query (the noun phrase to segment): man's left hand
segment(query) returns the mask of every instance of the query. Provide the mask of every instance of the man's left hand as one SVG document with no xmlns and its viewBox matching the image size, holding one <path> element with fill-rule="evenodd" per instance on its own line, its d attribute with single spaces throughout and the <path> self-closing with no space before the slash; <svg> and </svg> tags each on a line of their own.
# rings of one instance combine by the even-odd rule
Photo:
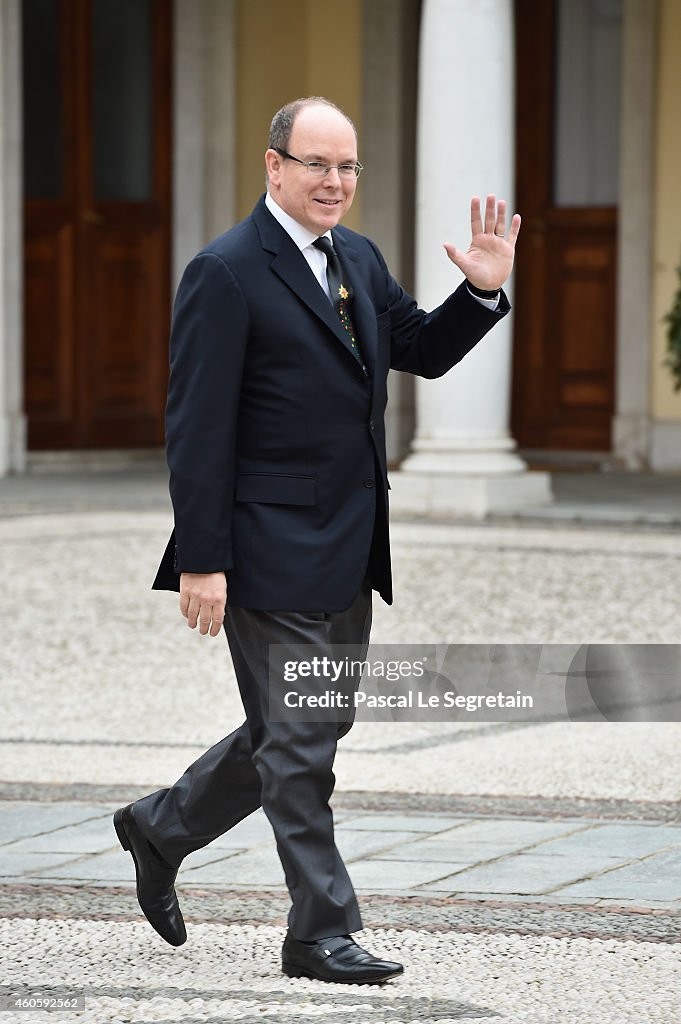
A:
<svg viewBox="0 0 681 1024">
<path fill-rule="evenodd" d="M 483 290 L 499 290 L 509 276 L 513 267 L 515 246 L 521 223 L 521 216 L 515 213 L 512 219 L 508 238 L 506 238 L 506 202 L 500 199 L 497 206 L 495 195 L 488 195 L 486 200 L 484 226 L 482 219 L 480 198 L 476 196 L 471 199 L 471 225 L 472 237 L 469 249 L 464 253 L 448 243 L 444 246 L 450 259 L 464 274 L 470 283 Z"/>
</svg>

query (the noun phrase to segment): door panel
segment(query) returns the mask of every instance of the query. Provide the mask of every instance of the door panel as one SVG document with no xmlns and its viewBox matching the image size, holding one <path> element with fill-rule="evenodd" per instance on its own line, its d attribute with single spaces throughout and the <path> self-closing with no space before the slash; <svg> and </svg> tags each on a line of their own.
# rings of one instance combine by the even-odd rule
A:
<svg viewBox="0 0 681 1024">
<path fill-rule="evenodd" d="M 31 351 L 26 360 L 26 390 L 31 396 L 32 411 L 44 422 L 49 423 L 56 448 L 67 445 L 75 412 L 73 331 L 74 313 L 74 284 L 73 279 L 75 243 L 73 226 L 65 221 L 45 225 L 44 234 L 33 231 L 26 245 L 25 308 L 24 334 L 32 339 Z"/>
<path fill-rule="evenodd" d="M 92 241 L 91 308 L 88 334 L 89 343 L 83 360 L 90 386 L 84 406 L 84 418 L 92 435 L 100 438 L 99 443 L 106 446 L 152 445 L 158 443 L 156 419 L 149 407 L 149 395 L 154 393 L 164 370 L 160 349 L 154 342 L 164 324 L 158 324 L 158 311 L 163 299 L 159 286 L 164 270 L 152 232 L 146 236 L 139 231 L 127 232 L 118 230 Z M 106 318 L 98 315 L 100 308 L 108 311 Z"/>
<path fill-rule="evenodd" d="M 25 91 L 24 114 L 25 151 L 29 156 L 25 181 L 25 229 L 26 396 L 30 448 L 128 447 L 162 445 L 170 298 L 170 1 L 164 0 L 23 0 L 23 42 L 26 76 L 34 76 Z M 59 173 L 39 170 L 47 142 L 36 138 L 46 122 L 57 119 L 57 135 L 49 141 Z M 39 55 L 47 49 L 42 18 L 51 18 L 58 54 L 49 56 L 46 73 L 35 70 Z M 45 114 L 47 89 L 50 81 L 58 96 Z"/>
<path fill-rule="evenodd" d="M 614 378 L 617 206 L 603 204 L 604 197 L 617 195 L 616 164 L 612 161 L 613 140 L 603 138 L 604 125 L 610 124 L 617 99 L 617 82 L 604 77 L 603 60 L 598 66 L 598 103 L 592 96 L 593 122 L 585 125 L 588 94 L 575 83 L 575 69 L 570 67 L 569 44 L 583 63 L 585 40 L 595 36 L 601 48 L 593 51 L 592 62 L 598 65 L 599 53 L 610 52 L 610 78 L 617 67 L 613 46 L 619 3 L 613 0 L 547 0 L 516 0 L 517 96 L 517 207 L 524 219 L 516 259 L 512 430 L 521 447 L 609 451 L 614 400 Z M 567 33 L 567 44 L 557 33 Z"/>
</svg>

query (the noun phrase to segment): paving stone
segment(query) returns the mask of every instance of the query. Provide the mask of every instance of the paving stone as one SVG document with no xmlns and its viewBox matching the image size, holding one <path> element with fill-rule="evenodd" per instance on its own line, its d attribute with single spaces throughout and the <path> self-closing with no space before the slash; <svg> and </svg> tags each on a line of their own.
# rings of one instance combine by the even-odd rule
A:
<svg viewBox="0 0 681 1024">
<path fill-rule="evenodd" d="M 191 853 L 183 860 L 180 869 L 181 873 L 202 867 L 215 861 L 226 859 L 239 854 L 248 852 L 247 848 L 218 847 L 216 843 L 212 843 L 207 846 Z"/>
<path fill-rule="evenodd" d="M 594 854 L 611 856 L 618 859 L 632 860 L 643 857 L 668 846 L 677 845 L 681 846 L 681 828 L 642 825 L 633 824 L 599 824 L 571 835 L 544 843 L 533 851 L 537 855 L 586 856 Z"/>
<path fill-rule="evenodd" d="M 130 854 L 124 852 L 119 848 L 110 852 L 81 859 L 71 860 L 49 869 L 41 870 L 40 877 L 44 879 L 53 879 L 98 880 L 108 882 L 134 883 L 135 877 L 134 865 Z"/>
<path fill-rule="evenodd" d="M 246 848 L 262 842 L 274 842 L 272 827 L 263 811 L 259 809 L 238 823 L 222 835 L 217 838 L 209 845 L 220 848 Z"/>
<path fill-rule="evenodd" d="M 567 894 L 588 895 L 596 891 L 601 897 L 615 898 L 672 901 L 681 899 L 681 850 L 661 853 L 618 869 L 608 872 L 598 878 L 585 881 L 565 889 Z"/>
<path fill-rule="evenodd" d="M 666 877 L 678 880 L 678 885 L 681 886 L 681 849 L 672 849 L 641 859 L 622 869 L 618 874 L 626 874 L 632 878 L 649 879 L 661 879 Z M 679 891 L 674 898 L 681 898 L 681 891 Z"/>
<path fill-rule="evenodd" d="M 70 888 L 89 887 L 94 885 L 109 889 L 112 885 L 123 885 L 124 879 L 114 881 L 110 880 L 101 881 L 92 879 L 66 878 L 68 879 L 47 877 L 37 874 L 11 878 L 5 877 L 0 878 L 1 884 L 21 884 L 22 890 L 29 886 L 46 892 L 51 888 L 60 888 L 66 884 Z"/>
<path fill-rule="evenodd" d="M 4 847 L 8 852 L 38 852 L 97 853 L 113 847 L 117 842 L 111 816 L 107 814 L 75 825 L 69 825 L 49 832 L 27 837 Z"/>
<path fill-rule="evenodd" d="M 661 824 L 657 823 L 654 827 L 658 835 L 660 850 L 668 846 L 672 847 L 681 845 L 681 826 L 677 826 L 666 824 Z"/>
<path fill-rule="evenodd" d="M 427 838 L 419 840 L 401 844 L 387 852 L 374 854 L 375 859 L 398 860 L 420 862 L 467 863 L 470 867 L 480 862 L 494 859 L 500 855 L 491 843 L 487 844 L 459 844 L 453 841 L 449 842 L 432 838 Z"/>
<path fill-rule="evenodd" d="M 416 863 L 397 860 L 377 860 L 367 859 L 358 861 L 352 864 L 351 877 L 354 885 L 360 888 L 397 889 L 413 892 L 415 887 L 421 884 L 430 882 L 445 876 L 457 868 L 457 864 L 429 863 Z M 468 866 L 461 863 L 460 868 Z"/>
<path fill-rule="evenodd" d="M 530 894 L 548 894 L 612 864 L 612 858 L 554 858 L 522 853 L 516 856 L 466 870 L 456 876 L 446 879 L 452 890 L 474 892 Z"/>
<path fill-rule="evenodd" d="M 493 819 L 474 820 L 452 830 L 441 832 L 431 838 L 436 842 L 446 842 L 460 845 L 462 852 L 465 845 L 473 845 L 477 847 L 483 844 L 494 847 L 499 855 L 506 852 L 525 849 L 548 840 L 567 835 L 578 830 L 580 826 L 573 823 L 519 819 Z"/>
<path fill-rule="evenodd" d="M 349 818 L 343 821 L 339 831 L 350 830 L 405 831 L 434 833 L 443 832 L 466 822 L 454 816 L 428 816 L 410 815 L 406 817 L 402 815 L 380 814 L 382 815 L 369 815 Z"/>
<path fill-rule="evenodd" d="M 238 883 L 252 887 L 275 886 L 284 885 L 283 871 L 275 849 L 240 852 L 222 859 L 217 859 L 196 868 L 182 866 L 177 883 L 216 884 L 227 884 Z"/>
<path fill-rule="evenodd" d="M 561 899 L 570 895 L 586 895 L 595 900 L 609 898 L 619 904 L 628 903 L 634 906 L 647 906 L 651 901 L 658 902 L 664 902 L 669 900 L 670 892 L 670 882 L 664 879 L 644 881 L 640 879 L 609 878 L 603 876 L 597 880 L 572 885 L 561 891 Z M 679 891 L 678 884 L 672 888 L 672 894 Z"/>
<path fill-rule="evenodd" d="M 0 815 L 0 843 L 6 843 L 21 838 L 43 833 L 105 814 L 109 808 L 79 803 L 42 803 L 18 801 L 4 801 Z"/>
<path fill-rule="evenodd" d="M 336 834 L 336 842 L 344 860 L 351 862 L 370 853 L 390 859 L 402 859 L 401 852 L 405 847 L 406 843 L 414 837 L 415 832 L 384 830 L 366 831 L 337 829 Z"/>
<path fill-rule="evenodd" d="M 0 875 L 5 881 L 9 878 L 19 878 L 38 869 L 51 869 L 58 865 L 69 863 L 70 859 L 65 854 L 51 853 L 28 853 L 24 852 L 12 853 L 3 849 L 0 853 Z"/>
</svg>

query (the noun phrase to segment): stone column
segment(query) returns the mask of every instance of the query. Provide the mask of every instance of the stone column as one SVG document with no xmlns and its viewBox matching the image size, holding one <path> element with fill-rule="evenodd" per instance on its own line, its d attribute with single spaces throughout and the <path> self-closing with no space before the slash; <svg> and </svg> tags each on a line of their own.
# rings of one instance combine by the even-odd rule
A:
<svg viewBox="0 0 681 1024">
<path fill-rule="evenodd" d="M 621 65 L 620 161 L 620 189 L 617 273 L 616 411 L 613 424 L 613 445 L 615 454 L 632 470 L 645 468 L 649 461 L 651 433 L 650 412 L 650 391 L 651 361 L 650 342 L 653 275 L 653 248 L 655 169 L 655 122 L 657 34 L 657 0 L 625 0 L 623 11 Z"/>
<path fill-rule="evenodd" d="M 0 476 L 25 470 L 26 454 L 26 426 L 23 408 L 22 241 L 21 81 L 20 6 L 18 0 L 4 0 L 0 7 Z"/>
<path fill-rule="evenodd" d="M 233 0 L 174 0 L 174 90 L 173 221 L 173 290 L 176 287 L 187 263 L 199 249 L 211 239 L 230 228 L 235 223 L 235 139 L 236 8 Z"/>
<path fill-rule="evenodd" d="M 470 240 L 470 196 L 491 193 L 506 199 L 513 213 L 514 115 L 514 38 L 511 0 L 424 0 L 421 29 L 417 161 L 416 296 L 423 308 L 432 309 L 457 287 L 463 277 L 442 249 L 445 240 L 463 248 Z M 481 344 L 443 379 L 417 381 L 417 431 L 412 448 L 399 473 L 391 474 L 393 510 L 418 512 L 445 511 L 476 516 L 551 501 L 549 475 L 529 472 L 517 453 L 508 429 L 510 388 L 512 325 L 510 315 L 497 325 Z"/>
<path fill-rule="evenodd" d="M 368 0 L 362 6 L 362 101 L 360 135 L 360 158 L 367 170 L 359 182 L 362 205 L 362 232 L 377 242 L 391 272 L 407 291 L 413 292 L 416 128 L 417 54 L 420 7 L 419 0 Z M 386 412 L 386 449 L 389 466 L 398 464 L 409 451 L 414 431 L 414 380 L 411 375 L 391 372 L 388 378 L 388 404 Z"/>
</svg>

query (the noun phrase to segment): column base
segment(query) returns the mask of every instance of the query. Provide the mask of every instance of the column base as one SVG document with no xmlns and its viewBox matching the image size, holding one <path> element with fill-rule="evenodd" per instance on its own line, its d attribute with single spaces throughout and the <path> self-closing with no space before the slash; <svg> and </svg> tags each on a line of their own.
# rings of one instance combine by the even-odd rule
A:
<svg viewBox="0 0 681 1024">
<path fill-rule="evenodd" d="M 26 469 L 26 460 L 27 424 L 26 417 L 22 414 L 13 414 L 0 414 L 0 477 L 13 473 L 23 473 Z"/>
<path fill-rule="evenodd" d="M 651 423 L 649 417 L 645 414 L 619 414 L 613 418 L 613 451 L 618 458 L 622 460 L 628 470 L 639 471 L 648 468 L 651 431 Z"/>
<path fill-rule="evenodd" d="M 506 474 L 479 475 L 456 473 L 433 473 L 408 470 L 391 473 L 390 507 L 392 512 L 426 515 L 431 514 L 450 514 L 481 518 L 496 512 L 510 513 L 536 505 L 545 506 L 553 501 L 549 474 L 542 472 L 521 472 Z"/>
<path fill-rule="evenodd" d="M 650 425 L 650 468 L 657 472 L 677 472 L 681 470 L 681 421 L 667 420 L 653 420 Z"/>
</svg>

